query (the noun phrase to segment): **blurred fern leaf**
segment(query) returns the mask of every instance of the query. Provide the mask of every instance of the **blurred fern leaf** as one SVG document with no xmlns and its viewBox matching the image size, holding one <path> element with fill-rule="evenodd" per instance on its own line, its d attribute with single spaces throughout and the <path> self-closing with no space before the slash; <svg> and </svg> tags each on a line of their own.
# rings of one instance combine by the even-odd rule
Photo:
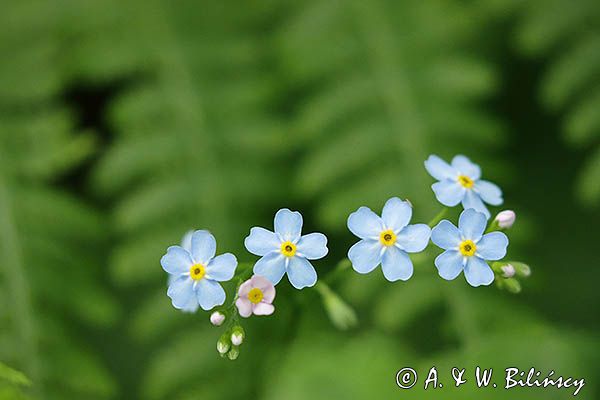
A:
<svg viewBox="0 0 600 400">
<path fill-rule="evenodd" d="M 496 86 L 496 75 L 490 65 L 467 51 L 477 33 L 477 22 L 469 17 L 468 8 L 457 2 L 377 1 L 311 1 L 298 8 L 281 30 L 278 40 L 282 62 L 291 85 L 307 88 L 295 108 L 294 129 L 309 150 L 299 166 L 295 186 L 300 195 L 318 202 L 317 209 L 320 220 L 329 229 L 343 229 L 347 214 L 362 204 L 379 207 L 383 201 L 393 195 L 401 195 L 431 206 L 427 175 L 421 164 L 432 150 L 449 156 L 455 153 L 481 153 L 485 148 L 502 142 L 499 126 L 490 115 L 478 107 L 477 103 L 493 93 Z"/>
<path fill-rule="evenodd" d="M 101 282 L 102 259 L 105 231 L 100 215 L 76 196 L 67 192 L 55 184 L 96 151 L 96 141 L 90 132 L 78 132 L 76 115 L 60 99 L 68 80 L 59 61 L 63 40 L 61 36 L 64 12 L 50 2 L 7 2 L 0 17 L 0 50 L 11 57 L 5 57 L 0 68 L 0 218 L 0 281 L 2 306 L 0 312 L 0 359 L 24 372 L 32 382 L 31 393 L 35 398 L 108 398 L 116 392 L 114 382 L 103 363 L 91 350 L 93 340 L 79 337 L 81 330 L 89 331 L 105 328 L 117 319 L 118 307 Z M 22 383 L 23 379 L 13 373 L 12 377 Z M 2 368 L 2 375 L 6 378 L 7 369 Z"/>
<path fill-rule="evenodd" d="M 173 308 L 166 294 L 166 276 L 158 261 L 168 246 L 179 242 L 186 231 L 193 228 L 210 230 L 217 238 L 218 252 L 232 251 L 243 257 L 243 240 L 250 227 L 265 217 L 270 219 L 289 185 L 284 172 L 275 167 L 288 156 L 291 146 L 285 131 L 285 125 L 276 112 L 279 84 L 262 42 L 264 38 L 261 29 L 277 9 L 274 1 L 258 1 L 247 7 L 231 7 L 217 2 L 203 4 L 201 14 L 197 10 L 197 2 L 143 1 L 131 16 L 135 22 L 137 47 L 143 61 L 137 64 L 139 69 L 128 85 L 111 103 L 107 113 L 108 123 L 114 135 L 110 146 L 100 159 L 92 175 L 92 186 L 95 196 L 112 205 L 111 221 L 116 239 L 109 261 L 110 274 L 118 286 L 135 294 L 140 287 L 143 293 L 126 306 L 133 310 L 127 328 L 134 340 L 154 348 L 137 373 L 141 398 L 158 399 L 190 387 L 190 380 L 202 370 L 204 380 L 215 379 L 225 366 L 213 368 L 218 359 L 215 333 L 197 329 L 182 336 L 173 334 L 180 328 L 184 329 L 193 321 L 205 323 L 202 310 L 196 315 L 184 315 Z M 102 52 L 90 40 L 84 45 L 89 53 Z M 195 394 L 209 397 L 212 388 L 205 386 Z M 90 69 L 91 81 L 99 79 L 98 73 Z"/>
<path fill-rule="evenodd" d="M 0 362 L 0 400 L 25 400 L 32 399 L 25 392 L 23 389 L 31 385 L 31 383 L 27 377 L 22 373 L 11 368 Z"/>
<path fill-rule="evenodd" d="M 600 51 L 600 6 L 597 1 L 589 0 L 578 1 L 575 7 L 571 2 L 564 0 L 540 1 L 536 0 L 521 4 L 521 20 L 517 34 L 517 42 L 522 50 L 529 55 L 545 55 L 549 60 L 549 66 L 542 79 L 540 94 L 543 102 L 549 110 L 564 112 L 563 130 L 566 141 L 579 148 L 591 149 L 589 157 L 584 163 L 575 187 L 581 201 L 589 205 L 597 204 L 600 199 L 600 187 L 597 183 L 600 179 L 600 148 L 598 144 L 600 136 Z"/>
</svg>

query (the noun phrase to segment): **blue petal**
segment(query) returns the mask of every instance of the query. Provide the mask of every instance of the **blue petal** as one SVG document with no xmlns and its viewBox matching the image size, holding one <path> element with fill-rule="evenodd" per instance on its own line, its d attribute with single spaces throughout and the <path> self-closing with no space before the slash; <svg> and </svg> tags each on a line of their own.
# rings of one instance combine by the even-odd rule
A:
<svg viewBox="0 0 600 400">
<path fill-rule="evenodd" d="M 311 263 L 306 258 L 296 256 L 290 258 L 287 268 L 287 273 L 290 283 L 297 289 L 301 289 L 305 287 L 313 287 L 317 280 L 317 274 Z"/>
<path fill-rule="evenodd" d="M 393 282 L 399 280 L 407 281 L 412 276 L 413 272 L 413 265 L 407 253 L 393 246 L 387 248 L 384 253 L 382 259 L 382 269 L 384 276 L 388 281 Z"/>
<path fill-rule="evenodd" d="M 439 157 L 435 155 L 430 155 L 428 159 L 425 162 L 425 167 L 429 174 L 433 177 L 439 181 L 449 179 L 454 180 L 457 178 L 458 172 L 451 166 Z"/>
<path fill-rule="evenodd" d="M 457 227 L 447 220 L 442 220 L 439 224 L 432 229 L 431 235 L 431 239 L 433 243 L 444 250 L 457 249 L 461 241 L 461 233 Z"/>
<path fill-rule="evenodd" d="M 280 249 L 281 241 L 276 234 L 261 227 L 252 227 L 249 236 L 245 239 L 244 243 L 247 250 L 251 253 L 259 256 L 263 256 L 272 251 Z"/>
<path fill-rule="evenodd" d="M 478 243 L 476 244 L 477 248 L 476 249 L 477 255 L 485 260 L 500 260 L 506 255 L 508 243 L 509 243 L 507 236 L 501 232 L 493 232 L 484 235 Z"/>
<path fill-rule="evenodd" d="M 192 236 L 191 243 L 191 253 L 193 258 L 195 262 L 200 264 L 207 265 L 210 260 L 215 256 L 216 250 L 216 242 L 214 236 L 209 232 L 205 230 L 199 230 L 194 232 Z"/>
<path fill-rule="evenodd" d="M 391 229 L 397 232 L 403 228 L 409 223 L 412 216 L 412 208 L 408 202 L 403 201 L 396 197 L 392 197 L 385 204 L 382 213 L 382 219 L 386 228 Z"/>
<path fill-rule="evenodd" d="M 201 308 L 206 311 L 207 311 L 217 306 L 221 305 L 225 302 L 226 296 L 225 292 L 219 283 L 215 281 L 208 279 L 204 279 L 197 281 L 195 291 L 196 289 L 196 295 Z"/>
<path fill-rule="evenodd" d="M 271 281 L 275 285 L 279 283 L 283 276 L 285 272 L 285 256 L 278 252 L 272 252 L 267 254 L 258 260 L 253 269 L 253 272 L 257 275 L 263 276 Z"/>
<path fill-rule="evenodd" d="M 196 295 L 192 296 L 191 297 L 188 303 L 181 308 L 181 311 L 188 313 L 194 313 L 198 310 L 199 306 L 198 301 Z"/>
<path fill-rule="evenodd" d="M 489 204 L 496 206 L 503 204 L 502 192 L 500 188 L 496 185 L 488 181 L 482 180 L 475 181 L 474 190 L 479 194 L 483 201 Z"/>
<path fill-rule="evenodd" d="M 398 233 L 396 242 L 404 251 L 412 253 L 424 250 L 428 243 L 431 235 L 431 229 L 425 224 L 416 224 L 407 226 Z"/>
<path fill-rule="evenodd" d="M 287 209 L 280 209 L 276 214 L 274 220 L 275 233 L 276 233 L 280 236 L 282 240 L 287 241 L 297 242 L 300 237 L 303 223 L 302 215 L 296 211 L 293 212 L 286 208 Z"/>
<path fill-rule="evenodd" d="M 234 275 L 237 264 L 237 259 L 232 253 L 226 253 L 213 258 L 206 267 L 206 278 L 217 281 L 227 281 L 231 279 Z"/>
<path fill-rule="evenodd" d="M 381 254 L 383 246 L 378 240 L 361 240 L 350 248 L 348 255 L 349 258 L 355 271 L 365 274 L 370 272 L 381 263 Z"/>
<path fill-rule="evenodd" d="M 167 294 L 171 299 L 174 307 L 178 309 L 182 309 L 189 306 L 189 304 L 195 296 L 193 288 L 194 281 L 188 276 L 181 276 L 176 279 L 174 279 L 168 289 Z"/>
<path fill-rule="evenodd" d="M 476 287 L 482 285 L 488 285 L 492 283 L 494 279 L 494 274 L 492 270 L 486 262 L 482 259 L 476 256 L 473 256 L 468 258 L 465 268 L 465 276 L 468 283 L 472 286 Z"/>
<path fill-rule="evenodd" d="M 187 251 L 191 253 L 191 244 L 192 236 L 194 232 L 195 231 L 191 230 L 187 232 L 186 233 L 182 239 L 181 243 L 181 247 L 185 249 Z"/>
<path fill-rule="evenodd" d="M 487 208 L 482 201 L 478 194 L 472 190 L 467 190 L 465 196 L 462 201 L 463 208 L 466 210 L 473 209 L 485 215 L 486 219 L 489 219 L 490 214 Z"/>
<path fill-rule="evenodd" d="M 378 240 L 380 233 L 384 230 L 381 218 L 368 208 L 363 206 L 349 216 L 347 223 L 348 228 L 353 234 L 362 239 L 374 239 Z"/>
<path fill-rule="evenodd" d="M 461 202 L 465 196 L 466 189 L 462 186 L 455 180 L 443 180 L 445 181 L 436 182 L 431 186 L 439 202 L 446 206 L 451 207 L 455 206 Z"/>
<path fill-rule="evenodd" d="M 480 167 L 476 164 L 472 163 L 468 158 L 463 155 L 458 155 L 453 158 L 451 163 L 452 167 L 453 167 L 458 171 L 460 175 L 465 175 L 474 180 L 478 180 L 481 176 L 481 171 Z"/>
<path fill-rule="evenodd" d="M 172 246 L 167 249 L 167 253 L 161 258 L 161 265 L 165 271 L 171 274 L 180 275 L 178 274 L 189 272 L 190 268 L 194 263 L 189 253 L 180 246 Z"/>
<path fill-rule="evenodd" d="M 439 276 L 447 280 L 452 280 L 456 278 L 464 268 L 464 258 L 458 251 L 454 250 L 448 250 L 436 257 L 434 263 L 438 270 Z"/>
<path fill-rule="evenodd" d="M 297 245 L 297 250 L 300 255 L 310 260 L 314 260 L 322 258 L 326 256 L 328 252 L 327 243 L 327 238 L 324 234 L 320 233 L 311 233 L 301 237 Z"/>
<path fill-rule="evenodd" d="M 472 209 L 467 209 L 462 212 L 459 218 L 459 223 L 458 227 L 461 232 L 464 239 L 469 239 L 476 242 L 481 238 L 485 230 L 487 223 L 487 221 L 484 215 Z"/>
<path fill-rule="evenodd" d="M 167 286 L 170 286 L 172 282 L 178 278 L 182 274 L 176 274 L 178 275 L 172 274 L 168 274 L 167 282 Z"/>
</svg>

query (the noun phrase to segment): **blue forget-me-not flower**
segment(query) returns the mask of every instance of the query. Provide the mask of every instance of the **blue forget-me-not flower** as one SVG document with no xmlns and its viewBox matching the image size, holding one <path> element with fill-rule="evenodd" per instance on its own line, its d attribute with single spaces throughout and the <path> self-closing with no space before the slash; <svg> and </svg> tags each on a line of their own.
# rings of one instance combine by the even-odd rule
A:
<svg viewBox="0 0 600 400">
<path fill-rule="evenodd" d="M 481 170 L 479 166 L 473 163 L 466 157 L 462 155 L 458 155 L 453 158 L 450 165 L 436 155 L 431 155 L 425 162 L 425 167 L 431 176 L 438 180 L 432 187 L 438 201 L 446 206 L 453 207 L 462 202 L 464 210 L 471 208 L 486 215 L 486 219 L 490 217 L 490 213 L 484 203 L 484 202 L 495 206 L 503 204 L 502 192 L 498 186 L 488 181 L 481 179 Z"/>
<path fill-rule="evenodd" d="M 467 281 L 471 286 L 490 285 L 494 280 L 494 273 L 485 260 L 500 260 L 506 255 L 507 247 L 509 242 L 507 236 L 501 232 L 484 233 L 487 223 L 486 216 L 472 209 L 467 209 L 460 214 L 458 228 L 447 220 L 443 220 L 432 230 L 431 241 L 445 251 L 435 259 L 435 264 L 441 277 L 447 280 L 454 280 L 463 270 Z"/>
<path fill-rule="evenodd" d="M 179 246 L 172 246 L 167 249 L 167 253 L 161 258 L 161 264 L 164 270 L 172 275 L 167 293 L 175 308 L 193 312 L 198 305 L 204 310 L 209 310 L 224 303 L 226 296 L 224 291 L 219 282 L 228 281 L 233 277 L 237 266 L 237 259 L 232 253 L 226 253 L 215 257 L 216 251 L 216 241 L 213 235 L 208 231 L 200 230 L 195 232 L 190 236 L 189 249 Z"/>
<path fill-rule="evenodd" d="M 408 225 L 412 216 L 412 207 L 409 202 L 394 197 L 387 201 L 380 217 L 367 207 L 361 207 L 349 216 L 347 224 L 351 232 L 362 239 L 350 248 L 348 256 L 355 270 L 363 274 L 369 273 L 381 263 L 384 276 L 388 281 L 407 280 L 413 275 L 413 265 L 407 253 L 420 252 L 428 245 L 431 232 L 430 228 L 424 224 Z"/>
<path fill-rule="evenodd" d="M 302 236 L 301 233 L 303 222 L 302 216 L 299 212 L 281 208 L 276 214 L 274 220 L 274 232 L 260 227 L 253 227 L 245 241 L 245 246 L 249 252 L 261 257 L 254 266 L 253 273 L 268 278 L 274 285 L 278 284 L 286 272 L 290 282 L 296 289 L 314 286 L 317 280 L 317 273 L 309 260 L 315 260 L 325 257 L 328 252 L 326 235 L 319 233 L 312 233 Z"/>
<path fill-rule="evenodd" d="M 190 230 L 185 233 L 182 239 L 180 246 L 187 251 L 191 253 L 191 240 L 194 230 Z M 198 302 L 191 302 L 180 310 L 184 312 L 195 313 L 199 307 Z M 178 276 L 177 274 L 168 274 L 167 286 L 170 286 L 171 284 Z"/>
</svg>

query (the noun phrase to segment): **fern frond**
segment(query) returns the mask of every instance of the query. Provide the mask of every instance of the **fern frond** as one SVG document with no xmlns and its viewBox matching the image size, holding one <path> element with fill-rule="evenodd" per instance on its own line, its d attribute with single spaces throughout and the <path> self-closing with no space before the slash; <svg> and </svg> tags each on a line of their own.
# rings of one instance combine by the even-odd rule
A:
<svg viewBox="0 0 600 400">
<path fill-rule="evenodd" d="M 472 148 L 485 149 L 490 142 L 495 145 L 500 144 L 499 127 L 492 117 L 477 107 L 477 103 L 494 92 L 496 84 L 495 73 L 487 63 L 465 52 L 477 28 L 469 21 L 467 8 L 451 2 L 399 2 L 380 1 L 309 2 L 295 14 L 280 32 L 279 41 L 281 56 L 292 86 L 298 84 L 307 89 L 303 100 L 297 102 L 295 122 L 296 130 L 306 143 L 307 153 L 299 167 L 295 186 L 298 193 L 308 199 L 318 200 L 318 217 L 330 229 L 341 229 L 349 212 L 363 204 L 378 206 L 391 195 L 400 195 L 419 201 L 422 207 L 432 209 L 425 170 L 420 166 L 430 152 L 468 152 Z"/>
<path fill-rule="evenodd" d="M 131 84 L 112 101 L 108 108 L 108 123 L 114 133 L 113 141 L 93 171 L 91 184 L 94 194 L 111 205 L 111 220 L 116 240 L 109 258 L 109 270 L 114 282 L 123 289 L 133 292 L 143 287 L 143 294 L 127 306 L 132 310 L 127 329 L 134 340 L 152 347 L 143 365 L 136 366 L 140 379 L 138 391 L 141 398 L 157 399 L 187 391 L 200 370 L 206 382 L 217 376 L 210 371 L 217 364 L 214 332 L 198 329 L 176 333 L 194 321 L 207 325 L 201 314 L 185 315 L 173 309 L 166 295 L 166 275 L 159 265 L 160 257 L 168 246 L 179 242 L 186 231 L 193 228 L 212 230 L 217 240 L 218 252 L 233 251 L 243 257 L 243 239 L 259 217 L 272 215 L 291 185 L 289 172 L 276 168 L 296 146 L 286 133 L 285 124 L 277 112 L 280 85 L 262 45 L 263 38 L 256 27 L 266 23 L 265 14 L 274 12 L 273 1 L 255 1 L 251 7 L 227 7 L 226 13 L 220 3 L 205 3 L 200 14 L 194 2 L 173 4 L 159 1 L 144 2 L 135 12 L 136 25 L 147 35 L 138 49 L 145 62 L 138 64 L 139 72 Z M 104 79 L 101 72 L 89 70 L 90 80 Z M 86 43 L 91 53 L 103 51 L 92 42 Z M 210 390 L 201 390 L 197 392 L 207 396 Z M 235 26 L 224 31 L 221 26 Z"/>
<path fill-rule="evenodd" d="M 597 2 L 588 0 L 579 1 L 575 7 L 571 2 L 560 0 L 547 1 L 531 1 L 521 8 L 522 15 L 517 37 L 519 46 L 525 54 L 547 57 L 550 65 L 542 79 L 540 93 L 543 102 L 550 110 L 564 112 L 563 130 L 566 141 L 577 147 L 595 149 L 583 166 L 576 183 L 576 191 L 580 200 L 589 205 L 597 205 L 600 195 L 596 182 L 599 176 L 600 154 L 598 150 L 598 140 L 600 136 L 600 91 L 600 24 L 600 7 Z"/>
<path fill-rule="evenodd" d="M 109 398 L 116 392 L 115 383 L 101 360 L 87 349 L 91 344 L 86 340 L 72 340 L 84 329 L 104 328 L 113 323 L 117 315 L 118 306 L 101 283 L 102 251 L 106 233 L 101 217 L 88 205 L 54 184 L 98 150 L 96 140 L 90 132 L 78 132 L 76 116 L 60 99 L 68 79 L 60 63 L 64 42 L 61 34 L 66 11 L 50 2 L 34 1 L 5 3 L 0 18 L 0 51 L 8 55 L 0 67 L 0 224 L 0 283 L 3 305 L 0 310 L 0 359 L 23 371 L 33 384 L 27 391 L 35 398 Z M 9 396 L 2 387 L 0 397 Z"/>
<path fill-rule="evenodd" d="M 23 388 L 31 385 L 31 383 L 27 377 L 22 373 L 11 368 L 0 362 L 0 400 L 26 400 L 31 398 L 24 393 Z"/>
<path fill-rule="evenodd" d="M 4 175 L 0 193 L 0 212 L 2 223 L 3 286 L 9 294 L 11 307 L 3 310 L 9 322 L 1 328 L 8 335 L 4 338 L 19 345 L 3 347 L 2 359 L 11 360 L 25 369 L 34 383 L 34 390 L 43 396 L 60 397 L 65 387 L 72 387 L 72 393 L 87 394 L 107 398 L 114 393 L 114 384 L 109 376 L 105 376 L 102 390 L 93 385 L 81 386 L 87 367 L 99 374 L 107 375 L 101 361 L 94 358 L 86 360 L 82 344 L 75 344 L 69 332 L 52 333 L 51 325 L 72 318 L 93 327 L 105 327 L 115 320 L 117 309 L 115 302 L 97 282 L 102 266 L 99 262 L 100 248 L 103 228 L 97 215 L 68 195 L 47 187 L 37 185 L 33 186 L 9 181 Z M 72 355 L 71 373 L 65 374 L 63 369 L 55 369 L 67 353 Z M 53 356 L 49 353 L 58 349 L 62 350 Z"/>
</svg>

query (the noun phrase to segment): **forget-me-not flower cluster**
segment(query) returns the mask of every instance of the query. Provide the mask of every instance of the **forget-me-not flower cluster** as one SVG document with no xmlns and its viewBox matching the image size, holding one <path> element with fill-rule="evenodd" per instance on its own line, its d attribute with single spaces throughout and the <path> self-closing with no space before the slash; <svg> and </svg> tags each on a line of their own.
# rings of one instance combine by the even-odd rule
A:
<svg viewBox="0 0 600 400">
<path fill-rule="evenodd" d="M 347 218 L 347 227 L 359 240 L 348 250 L 348 258 L 353 269 L 360 274 L 368 274 L 380 266 L 384 276 L 390 282 L 409 280 L 415 272 L 410 254 L 424 252 L 430 241 L 443 250 L 433 261 L 440 277 L 451 281 L 463 272 L 468 283 L 473 286 L 489 285 L 497 279 L 498 286 L 516 293 L 521 288 L 515 277 L 527 277 L 530 273 L 528 265 L 517 262 L 496 262 L 505 258 L 509 238 L 500 231 L 508 229 L 514 224 L 516 214 L 509 210 L 501 211 L 488 227 L 489 211 L 486 205 L 499 205 L 503 203 L 502 192 L 498 186 L 481 178 L 481 168 L 464 156 L 456 155 L 449 164 L 433 154 L 425 162 L 425 167 L 431 176 L 439 180 L 431 186 L 438 201 L 448 208 L 461 203 L 464 209 L 459 217 L 457 226 L 448 220 L 442 220 L 432 229 L 433 225 L 443 217 L 446 208 L 428 224 L 410 224 L 413 212 L 412 204 L 397 197 L 390 198 L 384 205 L 380 216 L 367 207 L 360 207 Z M 189 231 L 184 237 L 180 246 L 170 246 L 160 262 L 169 277 L 167 294 L 175 308 L 188 312 L 215 309 L 209 319 L 214 326 L 224 325 L 224 331 L 217 343 L 217 351 L 231 360 L 238 358 L 245 334 L 238 317 L 248 318 L 253 315 L 267 316 L 274 313 L 275 287 L 286 274 L 291 285 L 298 290 L 317 285 L 318 274 L 311 261 L 322 259 L 328 254 L 327 238 L 322 232 L 302 235 L 303 219 L 301 213 L 284 208 L 275 213 L 273 231 L 260 227 L 253 227 L 243 242 L 247 251 L 259 257 L 253 264 L 243 264 L 237 274 L 238 261 L 232 253 L 226 253 L 216 256 L 216 239 L 206 230 Z M 352 310 L 323 281 L 317 289 L 333 322 L 341 319 L 339 314 L 354 315 Z M 220 283 L 232 280 L 237 281 L 233 300 L 225 306 L 226 294 Z M 343 307 L 330 307 L 333 303 Z"/>
</svg>

